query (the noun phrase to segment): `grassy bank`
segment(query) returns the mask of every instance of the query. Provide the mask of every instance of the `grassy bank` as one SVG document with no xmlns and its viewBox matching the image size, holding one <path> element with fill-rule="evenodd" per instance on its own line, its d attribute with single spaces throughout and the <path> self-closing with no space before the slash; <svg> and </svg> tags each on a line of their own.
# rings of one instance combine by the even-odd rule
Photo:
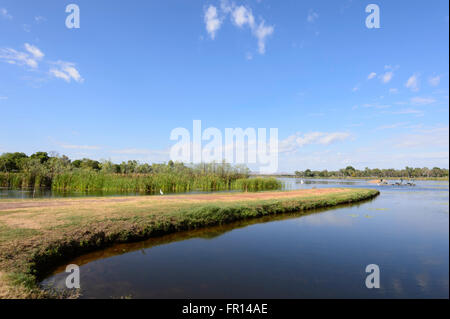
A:
<svg viewBox="0 0 450 319">
<path fill-rule="evenodd" d="M 352 203 L 371 198 L 379 194 L 377 190 L 357 189 L 314 189 L 286 192 L 241 193 L 231 194 L 213 194 L 137 197 L 42 200 L 0 201 L 0 297 L 32 298 L 51 297 L 48 293 L 39 289 L 37 282 L 55 266 L 68 261 L 72 257 L 117 243 L 132 242 L 186 230 L 191 230 L 274 214 L 305 211 L 316 208 L 328 207 L 346 203 Z"/>
</svg>

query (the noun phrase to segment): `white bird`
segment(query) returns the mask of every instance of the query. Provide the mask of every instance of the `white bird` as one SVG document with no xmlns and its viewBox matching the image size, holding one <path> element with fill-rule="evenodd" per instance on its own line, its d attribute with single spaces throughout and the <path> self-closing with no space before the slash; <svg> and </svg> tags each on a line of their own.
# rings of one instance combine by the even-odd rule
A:
<svg viewBox="0 0 450 319">
<path fill-rule="evenodd" d="M 300 184 L 304 184 L 304 180 L 302 179 L 301 178 Z"/>
<path fill-rule="evenodd" d="M 163 195 L 165 194 L 163 192 L 160 188 L 160 194 Z"/>
</svg>

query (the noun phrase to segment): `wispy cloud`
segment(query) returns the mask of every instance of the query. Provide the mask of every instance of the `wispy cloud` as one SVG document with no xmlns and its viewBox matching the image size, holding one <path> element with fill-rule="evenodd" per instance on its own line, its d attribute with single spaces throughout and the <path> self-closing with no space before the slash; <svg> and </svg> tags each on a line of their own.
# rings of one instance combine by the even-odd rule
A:
<svg viewBox="0 0 450 319">
<path fill-rule="evenodd" d="M 330 133 L 324 132 L 312 132 L 304 134 L 298 133 L 292 135 L 285 139 L 280 141 L 279 146 L 279 153 L 294 152 L 298 150 L 298 149 L 310 144 L 315 144 L 328 145 L 339 141 L 343 141 L 349 138 L 350 134 L 346 132 L 334 132 Z"/>
<path fill-rule="evenodd" d="M 368 78 L 366 79 L 370 80 L 376 77 L 377 73 L 373 72 L 371 72 L 368 76 Z"/>
<path fill-rule="evenodd" d="M 208 33 L 212 39 L 215 39 L 216 33 L 220 28 L 222 23 L 218 16 L 217 8 L 215 6 L 211 5 L 205 10 L 204 20 L 206 27 L 206 29 Z"/>
<path fill-rule="evenodd" d="M 417 130 L 415 133 L 409 134 L 404 135 L 399 138 L 396 144 L 397 147 L 408 148 L 428 148 L 432 146 L 444 147 L 448 149 L 449 141 L 449 126 L 443 127 L 436 127 L 428 129 Z"/>
<path fill-rule="evenodd" d="M 60 143 L 62 144 L 57 144 L 61 147 L 65 149 L 69 149 L 84 150 L 98 150 L 102 148 L 98 146 L 84 145 L 80 145 L 68 144 Z"/>
<path fill-rule="evenodd" d="M 24 45 L 26 52 L 20 51 L 10 48 L 0 48 L 0 60 L 6 63 L 11 64 L 22 66 L 26 66 L 32 69 L 38 69 L 38 63 L 44 56 L 41 50 L 35 46 L 25 43 Z"/>
<path fill-rule="evenodd" d="M 394 75 L 395 74 L 391 71 L 389 71 L 385 73 L 381 76 L 381 81 L 386 84 L 387 83 L 389 83 L 392 79 Z"/>
<path fill-rule="evenodd" d="M 251 9 L 242 5 L 238 6 L 233 2 L 231 3 L 225 0 L 221 0 L 220 13 L 218 8 L 212 5 L 209 6 L 205 11 L 204 20 L 207 31 L 211 38 L 211 39 L 215 39 L 217 32 L 220 28 L 224 19 L 229 15 L 233 25 L 239 28 L 249 27 L 254 37 L 256 37 L 258 45 L 258 51 L 260 54 L 264 54 L 266 50 L 266 39 L 274 33 L 274 27 L 265 23 L 264 19 L 260 18 L 260 22 L 258 24 Z"/>
<path fill-rule="evenodd" d="M 390 88 L 389 91 L 390 94 L 394 94 L 398 93 L 398 89 L 396 88 Z"/>
<path fill-rule="evenodd" d="M 392 114 L 397 115 L 408 115 L 423 116 L 424 114 L 424 112 L 420 110 L 409 108 L 405 109 L 402 109 L 397 111 L 385 112 L 384 113 Z"/>
<path fill-rule="evenodd" d="M 426 105 L 431 104 L 436 102 L 437 101 L 433 98 L 421 97 L 415 97 L 411 98 L 411 103 L 415 105 Z"/>
<path fill-rule="evenodd" d="M 35 16 L 34 21 L 35 19 L 36 24 L 37 22 L 38 24 L 46 21 L 46 18 L 42 16 Z"/>
<path fill-rule="evenodd" d="M 392 106 L 387 104 L 371 103 L 367 103 L 362 105 L 361 106 L 365 108 L 369 108 L 384 109 L 389 108 Z"/>
<path fill-rule="evenodd" d="M 265 53 L 266 39 L 268 36 L 272 35 L 274 31 L 274 27 L 272 26 L 267 26 L 265 25 L 265 21 L 261 21 L 257 28 L 253 31 L 258 40 L 258 51 L 261 55 Z"/>
<path fill-rule="evenodd" d="M 440 82 L 441 77 L 440 76 L 436 76 L 434 77 L 430 77 L 428 80 L 429 84 L 432 86 L 438 86 Z"/>
<path fill-rule="evenodd" d="M 241 5 L 237 7 L 232 11 L 231 15 L 233 23 L 237 26 L 241 28 L 247 24 L 252 28 L 256 27 L 255 26 L 255 19 L 252 13 L 251 9 L 245 7 Z"/>
<path fill-rule="evenodd" d="M 399 122 L 401 123 L 396 123 L 392 124 L 384 125 L 377 127 L 377 130 L 381 130 L 392 129 L 403 127 L 409 123 L 405 122 Z"/>
<path fill-rule="evenodd" d="M 43 58 L 44 56 L 44 55 L 40 49 L 33 45 L 31 45 L 27 43 L 24 44 L 25 48 L 34 58 L 39 60 Z"/>
<path fill-rule="evenodd" d="M 13 18 L 13 16 L 7 11 L 8 10 L 4 8 L 0 8 L 0 17 L 4 18 L 5 19 L 12 20 Z"/>
<path fill-rule="evenodd" d="M 408 78 L 408 79 L 406 83 L 405 82 L 405 87 L 409 89 L 414 92 L 419 90 L 419 75 L 417 74 L 415 74 Z"/>
<path fill-rule="evenodd" d="M 307 22 L 312 23 L 314 23 L 319 17 L 318 13 L 311 9 L 310 9 L 307 16 Z"/>
<path fill-rule="evenodd" d="M 77 69 L 76 68 L 74 63 L 62 61 L 60 61 L 53 63 L 55 65 L 49 70 L 50 75 L 54 76 L 54 77 L 62 79 L 69 83 L 73 80 L 76 82 L 80 83 L 84 82 L 84 80 Z"/>
</svg>

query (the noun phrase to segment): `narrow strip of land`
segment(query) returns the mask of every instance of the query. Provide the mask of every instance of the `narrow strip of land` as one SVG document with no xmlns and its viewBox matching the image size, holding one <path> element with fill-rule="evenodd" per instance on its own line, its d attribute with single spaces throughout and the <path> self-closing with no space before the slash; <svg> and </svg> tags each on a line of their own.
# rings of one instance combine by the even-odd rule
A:
<svg viewBox="0 0 450 319">
<path fill-rule="evenodd" d="M 286 192 L 275 191 L 273 192 L 247 193 L 226 193 L 196 194 L 175 195 L 153 196 L 108 197 L 98 198 L 66 199 L 62 198 L 58 199 L 32 200 L 28 199 L 11 201 L 0 201 L 0 211 L 22 208 L 45 207 L 68 206 L 90 204 L 105 204 L 123 202 L 134 203 L 138 202 L 143 203 L 161 202 L 160 203 L 179 201 L 177 202 L 196 201 L 232 201 L 247 200 L 270 199 L 278 199 L 283 198 L 336 193 L 345 191 L 344 189 L 336 188 L 328 188 L 326 189 L 313 189 L 297 190 Z"/>
<path fill-rule="evenodd" d="M 376 190 L 358 189 L 330 188 L 331 189 L 312 189 L 283 192 L 239 193 L 227 193 L 101 198 L 28 200 L 0 200 L 0 297 L 48 297 L 47 293 L 40 290 L 37 283 L 47 271 L 75 256 L 117 243 L 136 241 L 165 234 L 228 223 L 239 220 L 290 212 L 298 212 L 356 202 L 374 197 L 380 193 Z"/>
</svg>

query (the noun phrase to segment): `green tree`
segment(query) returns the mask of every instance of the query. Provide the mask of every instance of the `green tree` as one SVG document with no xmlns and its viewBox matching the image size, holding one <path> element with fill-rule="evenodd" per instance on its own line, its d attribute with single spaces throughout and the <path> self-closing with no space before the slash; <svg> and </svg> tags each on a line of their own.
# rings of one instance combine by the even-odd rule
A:
<svg viewBox="0 0 450 319">
<path fill-rule="evenodd" d="M 24 160 L 26 160 L 28 157 L 25 153 L 17 152 L 13 153 L 5 153 L 0 156 L 0 171 L 8 172 L 12 172 L 19 171 L 22 164 Z"/>
<path fill-rule="evenodd" d="M 47 152 L 36 152 L 29 157 L 33 159 L 38 159 L 42 165 L 43 164 L 46 163 L 50 158 Z"/>
</svg>

